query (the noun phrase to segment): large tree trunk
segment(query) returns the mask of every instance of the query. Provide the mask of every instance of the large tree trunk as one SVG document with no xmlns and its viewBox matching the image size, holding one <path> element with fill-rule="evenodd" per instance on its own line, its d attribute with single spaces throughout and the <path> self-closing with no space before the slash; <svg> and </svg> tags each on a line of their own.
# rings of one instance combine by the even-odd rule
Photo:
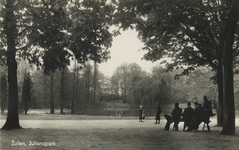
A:
<svg viewBox="0 0 239 150">
<path fill-rule="evenodd" d="M 7 105 L 7 83 L 5 69 L 4 70 L 4 71 L 1 75 L 1 88 L 0 86 L 1 89 L 0 93 L 1 101 L 1 113 L 3 114 L 5 109 Z"/>
<path fill-rule="evenodd" d="M 223 129 L 221 133 L 221 134 L 228 135 L 235 135 L 235 108 L 234 99 L 233 80 L 233 75 L 232 58 L 232 54 L 226 54 L 225 59 L 224 57 L 223 72 L 223 85 L 224 83 L 223 92 Z M 229 51 L 228 48 L 227 50 Z M 227 53 L 229 53 L 228 51 Z"/>
<path fill-rule="evenodd" d="M 235 109 L 234 98 L 233 71 L 232 46 L 234 42 L 234 36 L 236 29 L 236 24 L 238 19 L 239 11 L 239 0 L 234 0 L 233 3 L 232 8 L 228 15 L 226 28 L 225 29 L 224 36 L 225 38 L 223 48 L 223 114 L 224 112 L 223 121 L 223 129 L 221 133 L 221 134 L 226 135 L 235 135 Z"/>
<path fill-rule="evenodd" d="M 217 126 L 223 126 L 223 83 L 222 70 L 222 66 L 220 65 L 218 69 L 217 77 L 218 93 L 218 99 L 217 114 Z"/>
<path fill-rule="evenodd" d="M 17 63 L 15 58 L 16 54 L 15 41 L 14 33 L 16 32 L 16 24 L 13 9 L 14 9 L 14 5 L 12 1 L 11 0 L 7 0 L 6 9 L 8 10 L 6 16 L 6 21 L 7 27 L 6 31 L 7 35 L 7 55 L 8 75 L 9 92 L 8 109 L 7 118 L 6 122 L 2 128 L 4 130 L 16 129 L 21 128 L 20 123 L 19 125 L 18 106 L 18 96 L 17 77 Z"/>
</svg>

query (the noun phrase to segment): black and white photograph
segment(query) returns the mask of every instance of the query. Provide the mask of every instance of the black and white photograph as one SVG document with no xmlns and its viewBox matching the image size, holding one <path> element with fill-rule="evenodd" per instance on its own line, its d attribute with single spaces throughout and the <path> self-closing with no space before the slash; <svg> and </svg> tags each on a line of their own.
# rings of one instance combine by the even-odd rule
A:
<svg viewBox="0 0 239 150">
<path fill-rule="evenodd" d="M 0 118 L 0 150 L 117 150 L 239 150 L 239 140 L 239 0 L 0 0 L 0 105 L 1 109 Z"/>
</svg>

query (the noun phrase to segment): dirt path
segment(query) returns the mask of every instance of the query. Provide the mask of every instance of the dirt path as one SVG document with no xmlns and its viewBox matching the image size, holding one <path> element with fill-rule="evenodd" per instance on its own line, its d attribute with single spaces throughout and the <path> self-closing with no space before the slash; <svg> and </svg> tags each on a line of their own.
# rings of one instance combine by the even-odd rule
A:
<svg viewBox="0 0 239 150">
<path fill-rule="evenodd" d="M 90 149 L 103 150 L 148 150 L 161 149 L 159 150 L 178 149 L 198 149 L 202 150 L 206 149 L 227 150 L 229 149 L 234 150 L 238 150 L 239 146 L 239 134 L 238 119 L 237 122 L 237 136 L 223 136 L 219 135 L 221 130 L 219 127 L 214 127 L 217 119 L 213 118 L 211 124 L 211 132 L 201 131 L 202 123 L 200 127 L 200 131 L 194 132 L 183 132 L 182 127 L 183 123 L 178 124 L 180 131 L 165 131 L 163 130 L 166 120 L 162 119 L 161 124 L 154 124 L 154 120 L 146 120 L 143 124 L 137 120 L 83 120 L 20 120 L 20 124 L 24 129 L 20 130 L 0 131 L 1 143 L 0 148 L 3 149 L 60 149 L 92 150 Z M 33 143 L 34 141 L 41 145 L 38 146 L 34 145 L 29 145 L 30 141 Z M 6 120 L 0 120 L 0 127 L 4 124 Z"/>
</svg>

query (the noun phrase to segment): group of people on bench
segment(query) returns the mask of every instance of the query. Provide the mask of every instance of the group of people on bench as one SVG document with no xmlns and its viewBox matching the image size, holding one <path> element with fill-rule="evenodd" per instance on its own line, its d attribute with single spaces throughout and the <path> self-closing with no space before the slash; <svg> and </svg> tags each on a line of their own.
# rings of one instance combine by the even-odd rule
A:
<svg viewBox="0 0 239 150">
<path fill-rule="evenodd" d="M 195 109 L 192 108 L 190 102 L 187 103 L 187 108 L 185 108 L 184 112 L 182 112 L 182 108 L 179 107 L 179 103 L 177 101 L 175 104 L 175 108 L 172 110 L 171 115 L 166 114 L 164 115 L 167 121 L 164 130 L 169 130 L 170 126 L 170 124 L 174 122 L 174 127 L 172 128 L 176 131 L 178 131 L 178 125 L 180 121 L 184 121 L 183 131 L 187 131 L 198 130 L 199 125 L 203 122 L 208 123 L 209 123 L 210 116 L 213 116 L 214 114 L 212 112 L 211 102 L 207 99 L 207 96 L 204 96 L 204 100 L 203 105 L 197 102 L 195 102 L 194 101 Z M 187 130 L 185 130 L 186 128 L 187 126 Z M 182 119 L 181 117 L 182 115 Z"/>
</svg>

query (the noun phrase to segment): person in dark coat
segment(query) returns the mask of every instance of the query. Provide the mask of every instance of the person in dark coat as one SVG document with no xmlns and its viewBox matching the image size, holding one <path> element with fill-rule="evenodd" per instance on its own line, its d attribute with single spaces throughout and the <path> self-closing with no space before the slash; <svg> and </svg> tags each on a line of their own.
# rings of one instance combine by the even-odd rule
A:
<svg viewBox="0 0 239 150">
<path fill-rule="evenodd" d="M 213 113 L 212 112 L 212 106 L 211 102 L 207 99 L 207 96 L 204 96 L 203 108 L 208 116 L 210 117 Z"/>
<path fill-rule="evenodd" d="M 160 124 L 160 120 L 161 108 L 158 102 L 156 117 L 155 115 L 155 120 L 156 120 L 155 124 L 158 124 L 156 123 Z"/>
<path fill-rule="evenodd" d="M 173 121 L 174 123 L 174 130 L 177 131 L 178 131 L 178 125 L 180 121 L 180 118 L 182 114 L 182 110 L 183 109 L 179 108 L 179 104 L 177 101 L 175 104 L 175 107 L 171 113 L 172 116 L 165 114 L 165 119 L 166 117 L 167 122 L 165 126 L 164 130 L 169 130 L 170 125 Z"/>
<path fill-rule="evenodd" d="M 191 106 L 191 104 L 189 101 L 187 104 L 187 109 L 186 107 L 182 115 L 183 117 L 184 122 L 183 131 L 185 131 L 185 128 L 188 127 L 187 131 L 191 129 L 191 122 L 194 114 L 194 110 Z"/>
<path fill-rule="evenodd" d="M 141 105 L 140 107 L 139 120 L 139 122 L 144 122 L 142 120 L 143 118 L 142 113 L 143 115 L 143 110 Z"/>
<path fill-rule="evenodd" d="M 202 122 L 204 121 L 206 114 L 205 116 L 205 112 L 204 109 L 203 109 L 201 104 L 197 102 L 193 103 L 195 104 L 195 107 L 194 116 L 192 120 L 191 130 L 198 130 L 198 128 L 201 123 Z"/>
</svg>

